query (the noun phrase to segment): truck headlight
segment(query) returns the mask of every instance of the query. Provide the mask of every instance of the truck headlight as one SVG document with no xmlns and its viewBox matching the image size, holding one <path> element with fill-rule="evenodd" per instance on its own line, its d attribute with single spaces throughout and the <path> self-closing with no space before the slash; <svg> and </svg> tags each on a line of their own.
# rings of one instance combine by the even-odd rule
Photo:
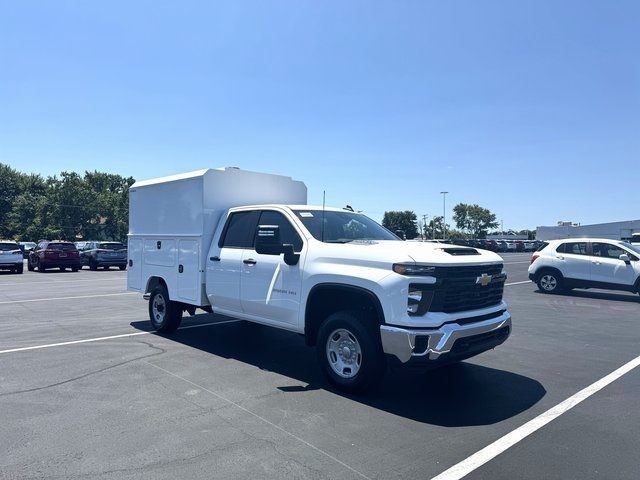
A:
<svg viewBox="0 0 640 480">
<path fill-rule="evenodd" d="M 424 276 L 433 275 L 435 272 L 435 266 L 430 266 L 413 264 L 403 263 L 393 264 L 392 268 L 394 272 L 403 275 L 407 275 Z"/>
</svg>

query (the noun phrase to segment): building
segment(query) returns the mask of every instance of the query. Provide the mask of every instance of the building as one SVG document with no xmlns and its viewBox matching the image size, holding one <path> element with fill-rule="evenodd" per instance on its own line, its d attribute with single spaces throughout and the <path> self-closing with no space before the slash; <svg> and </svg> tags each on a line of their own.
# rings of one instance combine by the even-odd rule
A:
<svg viewBox="0 0 640 480">
<path fill-rule="evenodd" d="M 623 221 L 588 225 L 582 225 L 570 222 L 558 222 L 558 226 L 538 226 L 536 232 L 536 239 L 545 241 L 549 240 L 567 238 L 578 238 L 582 237 L 591 238 L 604 238 L 620 240 L 630 240 L 632 234 L 640 232 L 640 220 Z"/>
</svg>

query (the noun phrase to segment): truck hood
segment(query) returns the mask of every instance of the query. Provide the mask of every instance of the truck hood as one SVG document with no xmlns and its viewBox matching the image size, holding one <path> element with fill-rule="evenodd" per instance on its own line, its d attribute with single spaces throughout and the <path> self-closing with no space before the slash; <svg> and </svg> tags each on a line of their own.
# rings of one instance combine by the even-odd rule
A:
<svg viewBox="0 0 640 480">
<path fill-rule="evenodd" d="M 492 263 L 502 263 L 503 259 L 495 253 L 485 250 L 446 244 L 423 242 L 391 241 L 357 241 L 343 244 L 323 244 L 324 250 L 323 260 L 343 264 L 355 264 L 375 268 L 383 268 L 390 269 L 393 263 L 405 263 L 409 262 L 437 266 L 459 266 Z M 464 251 L 476 250 L 478 255 L 460 255 Z"/>
</svg>

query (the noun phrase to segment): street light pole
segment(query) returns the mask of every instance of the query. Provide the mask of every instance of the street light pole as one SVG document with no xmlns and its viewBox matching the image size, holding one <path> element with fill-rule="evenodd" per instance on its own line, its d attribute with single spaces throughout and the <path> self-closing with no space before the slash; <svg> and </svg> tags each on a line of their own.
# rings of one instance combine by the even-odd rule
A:
<svg viewBox="0 0 640 480">
<path fill-rule="evenodd" d="M 422 235 L 423 233 L 423 240 L 426 240 L 427 228 L 427 219 L 428 215 L 424 214 L 423 215 L 423 229 Z"/>
<path fill-rule="evenodd" d="M 439 192 L 443 195 L 443 240 L 446 240 L 446 195 L 450 192 L 446 191 L 441 191 L 443 192 Z"/>
</svg>

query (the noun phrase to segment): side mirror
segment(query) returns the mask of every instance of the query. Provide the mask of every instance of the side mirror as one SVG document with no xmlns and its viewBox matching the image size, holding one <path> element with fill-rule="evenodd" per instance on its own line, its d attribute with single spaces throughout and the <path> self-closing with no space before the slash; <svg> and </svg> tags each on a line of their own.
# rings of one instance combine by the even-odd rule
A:
<svg viewBox="0 0 640 480">
<path fill-rule="evenodd" d="M 255 243 L 255 249 L 258 254 L 277 255 L 284 254 L 284 260 L 287 265 L 295 265 L 298 263 L 300 255 L 295 253 L 294 246 L 291 244 L 282 244 L 280 234 L 279 226 L 275 225 L 261 225 L 257 227 Z"/>
<path fill-rule="evenodd" d="M 631 261 L 629 255 L 627 254 L 623 254 L 619 256 L 619 259 L 624 262 L 628 264 Z"/>
</svg>

